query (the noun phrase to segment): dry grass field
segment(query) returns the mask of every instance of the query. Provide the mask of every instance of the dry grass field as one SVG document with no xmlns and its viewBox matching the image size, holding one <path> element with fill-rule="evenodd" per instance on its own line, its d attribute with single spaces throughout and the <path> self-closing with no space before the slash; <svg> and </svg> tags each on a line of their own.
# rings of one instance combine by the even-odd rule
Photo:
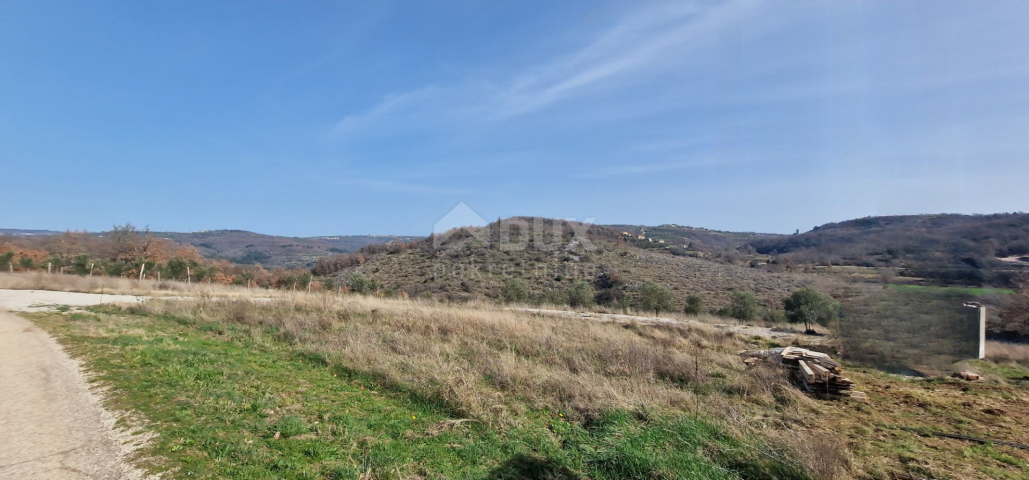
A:
<svg viewBox="0 0 1029 480">
<path fill-rule="evenodd" d="M 902 430 L 937 431 L 1023 443 L 1022 423 L 1029 420 L 1027 394 L 1029 371 L 1014 353 L 992 346 L 994 361 L 972 362 L 966 366 L 985 375 L 983 381 L 971 382 L 944 377 L 921 379 L 893 375 L 846 363 L 843 369 L 872 400 L 869 404 L 815 401 L 787 382 L 783 371 L 770 366 L 746 367 L 737 357 L 738 350 L 767 347 L 769 343 L 699 325 L 607 323 L 509 310 L 486 301 L 454 305 L 428 300 L 320 293 L 281 294 L 274 299 L 245 297 L 268 292 L 228 289 L 222 297 L 209 292 L 175 294 L 119 309 L 109 306 L 82 313 L 34 314 L 37 321 L 86 358 L 120 391 L 122 408 L 147 410 L 161 434 L 185 437 L 155 450 L 172 464 L 225 475 L 235 458 L 220 417 L 233 415 L 239 450 L 256 459 L 245 467 L 274 473 L 278 449 L 288 448 L 269 437 L 286 420 L 308 426 L 295 439 L 327 448 L 349 442 L 355 427 L 316 427 L 334 416 L 323 409 L 340 400 L 313 394 L 336 384 L 362 386 L 340 397 L 367 403 L 371 416 L 346 458 L 370 468 L 365 478 L 408 478 L 426 475 L 408 461 L 389 456 L 361 461 L 359 452 L 384 421 L 377 405 L 414 399 L 427 410 L 410 417 L 433 419 L 423 430 L 397 430 L 391 448 L 407 448 L 420 442 L 457 442 L 445 433 L 483 450 L 479 460 L 450 460 L 423 471 L 468 477 L 474 464 L 522 472 L 502 459 L 542 440 L 515 440 L 541 434 L 559 443 L 531 454 L 550 478 L 617 478 L 649 476 L 660 478 L 890 478 L 905 472 L 920 478 L 1025 478 L 1029 473 L 1029 452 L 999 445 L 985 445 Z M 323 477 L 330 464 L 299 455 L 293 468 Z M 718 433 L 706 440 L 684 434 L 695 417 Z M 245 405 L 267 403 L 270 394 L 281 407 L 251 411 Z M 591 433 L 573 442 L 563 424 Z M 700 464 L 720 474 L 681 475 Z M 675 463 L 676 452 L 700 451 L 685 464 Z M 262 371 L 270 372 L 262 381 L 233 380 Z M 259 438 L 268 448 L 255 453 L 247 443 Z M 573 454 L 567 447 L 577 441 L 592 446 Z M 599 464 L 597 454 L 621 452 Z M 295 400 L 291 388 L 307 393 Z"/>
<path fill-rule="evenodd" d="M 118 277 L 100 276 L 91 277 L 76 275 L 49 274 L 38 272 L 0 273 L 0 289 L 31 290 L 44 290 L 74 292 L 137 295 L 156 297 L 206 295 L 220 297 L 267 297 L 285 294 L 281 291 L 265 289 L 249 289 L 240 286 L 198 282 L 189 284 L 181 281 L 161 281 L 145 279 L 141 280 Z"/>
<path fill-rule="evenodd" d="M 1029 365 L 1029 344 L 994 341 L 986 341 L 986 355 L 988 359 L 1000 362 L 1015 362 Z"/>
</svg>

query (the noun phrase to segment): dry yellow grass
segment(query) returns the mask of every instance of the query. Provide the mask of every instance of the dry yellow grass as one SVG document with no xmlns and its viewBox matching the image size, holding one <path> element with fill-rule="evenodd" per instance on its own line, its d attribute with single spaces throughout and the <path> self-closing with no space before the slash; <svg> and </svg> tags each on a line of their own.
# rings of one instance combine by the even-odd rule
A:
<svg viewBox="0 0 1029 480">
<path fill-rule="evenodd" d="M 203 295 L 191 300 L 155 300 L 136 307 L 155 313 L 208 321 L 229 322 L 247 328 L 276 331 L 279 339 L 334 367 L 377 376 L 384 383 L 440 401 L 457 414 L 501 429 L 532 411 L 547 411 L 586 423 L 607 409 L 642 409 L 690 415 L 697 414 L 720 423 L 725 429 L 767 455 L 785 455 L 803 460 L 812 471 L 833 472 L 825 478 L 848 478 L 849 462 L 845 447 L 835 455 L 813 454 L 797 432 L 805 430 L 799 419 L 817 404 L 788 384 L 782 371 L 772 367 L 746 368 L 736 354 L 748 345 L 739 337 L 702 326 L 612 324 L 510 311 L 492 304 L 474 302 L 457 306 L 418 300 L 389 299 L 351 295 L 299 294 L 259 303 L 241 299 L 213 299 Z M 826 432 L 824 445 L 843 445 Z M 775 419 L 754 413 L 776 411 Z"/>
<path fill-rule="evenodd" d="M 298 294 L 275 301 L 259 303 L 243 300 L 209 300 L 152 302 L 146 307 L 160 313 L 225 320 L 249 326 L 277 328 L 283 337 L 333 362 L 360 368 L 388 380 L 403 383 L 437 395 L 475 417 L 501 423 L 512 404 L 551 409 L 586 417 L 599 409 L 640 406 L 682 407 L 695 404 L 692 391 L 704 381 L 702 377 L 735 378 L 746 374 L 734 352 L 746 345 L 736 338 L 702 328 L 641 325 L 622 326 L 512 312 L 482 302 L 458 307 L 428 302 L 370 297 Z M 744 380 L 729 389 L 744 396 L 755 393 L 751 380 Z"/>
<path fill-rule="evenodd" d="M 784 372 L 771 366 L 745 367 L 735 353 L 750 346 L 738 335 L 722 333 L 705 325 L 617 324 L 507 310 L 497 305 L 481 302 L 453 305 L 427 300 L 391 299 L 366 296 L 277 292 L 275 298 L 247 299 L 271 292 L 227 288 L 225 297 L 202 291 L 187 298 L 158 299 L 133 307 L 201 322 L 219 322 L 266 334 L 252 337 L 266 340 L 268 331 L 313 358 L 324 360 L 331 367 L 374 375 L 386 384 L 443 402 L 458 415 L 503 429 L 532 411 L 546 410 L 586 423 L 599 412 L 611 408 L 649 409 L 691 416 L 699 404 L 700 414 L 767 455 L 789 455 L 817 478 L 888 478 L 897 471 L 952 472 L 952 478 L 975 478 L 986 470 L 1017 474 L 1026 458 L 1019 452 L 1008 452 L 1015 460 L 979 458 L 974 465 L 967 461 L 971 446 L 963 441 L 907 435 L 877 425 L 924 426 L 922 418 L 932 411 L 932 424 L 944 429 L 1009 440 L 1008 429 L 988 409 L 997 406 L 1011 416 L 1022 416 L 1019 381 L 988 381 L 966 384 L 949 378 L 925 383 L 852 368 L 847 372 L 872 399 L 871 405 L 814 401 L 786 382 Z M 992 358 L 1024 359 L 1024 346 L 992 342 L 987 351 Z M 963 404 L 967 389 L 981 390 L 984 407 L 971 410 Z M 912 451 L 927 459 L 924 466 L 912 467 L 908 459 Z"/>
<path fill-rule="evenodd" d="M 139 280 L 119 277 L 97 276 L 92 277 L 76 275 L 48 274 L 39 272 L 17 272 L 15 273 L 0 273 L 0 289 L 67 291 L 71 292 L 125 294 L 151 296 L 188 296 L 203 294 L 221 297 L 250 297 L 284 295 L 281 291 L 261 289 L 249 289 L 240 286 L 205 283 L 189 283 L 178 281 Z"/>
<path fill-rule="evenodd" d="M 986 341 L 986 355 L 988 359 L 996 361 L 1008 361 L 1029 364 L 1029 344 L 994 341 Z"/>
</svg>

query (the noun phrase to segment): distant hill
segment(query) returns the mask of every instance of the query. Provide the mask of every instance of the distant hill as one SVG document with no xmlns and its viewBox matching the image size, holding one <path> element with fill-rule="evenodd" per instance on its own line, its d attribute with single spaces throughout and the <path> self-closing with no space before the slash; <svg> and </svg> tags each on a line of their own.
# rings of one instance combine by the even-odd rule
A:
<svg viewBox="0 0 1029 480">
<path fill-rule="evenodd" d="M 775 237 L 775 235 L 749 232 L 731 232 L 671 224 L 655 226 L 629 225 L 607 225 L 638 246 L 647 249 L 665 249 L 674 255 L 707 258 L 720 258 L 727 255 L 736 256 L 742 251 L 746 252 L 748 244 L 758 240 Z"/>
<path fill-rule="evenodd" d="M 562 303 L 562 297 L 577 279 L 592 284 L 598 303 L 617 303 L 620 298 L 629 305 L 637 304 L 640 286 L 649 280 L 672 288 L 677 310 L 682 309 L 688 294 L 699 294 L 708 308 L 727 305 L 733 289 L 755 292 L 767 305 L 777 305 L 781 298 L 808 282 L 800 275 L 771 272 L 683 256 L 670 255 L 665 249 L 642 247 L 635 241 L 626 239 L 619 228 L 597 225 L 587 226 L 554 219 L 510 218 L 483 228 L 461 229 L 444 238 L 428 239 L 402 244 L 369 246 L 352 255 L 341 255 L 322 259 L 314 271 L 335 284 L 347 284 L 356 272 L 374 281 L 385 291 L 412 296 L 431 295 L 456 300 L 479 298 L 498 298 L 509 279 L 522 279 L 534 300 Z M 572 232 L 585 230 L 587 243 Z M 528 231 L 511 226 L 520 222 L 529 225 Z M 497 234 L 497 225 L 506 233 Z"/>
<path fill-rule="evenodd" d="M 214 260 L 223 259 L 241 265 L 259 264 L 268 268 L 311 268 L 319 257 L 354 251 L 369 245 L 397 240 L 411 241 L 420 237 L 404 237 L 388 235 L 351 235 L 308 237 L 291 237 L 268 235 L 239 230 L 213 230 L 193 232 L 150 232 L 153 237 L 169 239 L 177 244 L 194 246 L 202 257 Z M 0 235 L 28 240 L 33 237 L 47 237 L 64 233 L 59 231 L 15 229 L 0 229 Z M 93 232 L 93 236 L 103 236 L 109 232 Z"/>
<path fill-rule="evenodd" d="M 323 256 L 353 251 L 369 245 L 397 240 L 411 241 L 419 237 L 402 237 L 386 235 L 354 235 L 311 237 L 290 237 L 267 235 L 241 230 L 212 230 L 206 231 L 180 233 L 176 232 L 151 232 L 155 237 L 166 238 L 181 244 L 194 246 L 203 257 L 213 259 L 224 259 L 243 265 L 259 263 L 266 267 L 305 268 L 313 266 L 317 259 Z"/>
<path fill-rule="evenodd" d="M 63 233 L 63 232 L 54 231 L 46 230 L 37 230 L 15 229 L 8 229 L 0 228 L 0 235 L 13 236 L 38 236 L 53 235 Z"/>
<path fill-rule="evenodd" d="M 759 237 L 748 242 L 755 252 L 774 256 L 797 263 L 810 263 L 898 268 L 900 274 L 924 278 L 940 282 L 977 285 L 992 284 L 1007 284 L 1011 276 L 1029 267 L 1029 213 L 974 215 L 947 214 L 870 217 L 823 225 L 803 234 Z"/>
</svg>

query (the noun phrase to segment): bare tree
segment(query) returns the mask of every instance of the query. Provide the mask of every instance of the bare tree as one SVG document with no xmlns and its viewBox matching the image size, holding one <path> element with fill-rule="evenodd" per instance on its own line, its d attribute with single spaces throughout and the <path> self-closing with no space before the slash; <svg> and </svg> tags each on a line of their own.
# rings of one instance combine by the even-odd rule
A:
<svg viewBox="0 0 1029 480">
<path fill-rule="evenodd" d="M 1015 281 L 1017 288 L 1016 294 L 1011 296 L 1010 299 L 1000 312 L 1000 317 L 1007 322 L 1015 324 L 1020 328 L 1029 330 L 1029 273 L 1025 273 L 1018 277 Z"/>
</svg>

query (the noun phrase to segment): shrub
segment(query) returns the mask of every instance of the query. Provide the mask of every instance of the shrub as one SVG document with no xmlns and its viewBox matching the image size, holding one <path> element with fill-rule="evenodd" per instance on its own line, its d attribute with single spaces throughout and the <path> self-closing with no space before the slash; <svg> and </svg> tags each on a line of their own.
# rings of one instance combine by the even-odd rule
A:
<svg viewBox="0 0 1029 480">
<path fill-rule="evenodd" d="M 783 311 L 769 308 L 764 311 L 762 315 L 762 320 L 768 323 L 775 324 L 781 324 L 786 322 L 786 318 Z"/>
<path fill-rule="evenodd" d="M 568 292 L 568 304 L 573 307 L 584 307 L 593 305 L 594 296 L 594 292 L 591 286 L 586 282 L 579 280 L 575 280 Z"/>
<path fill-rule="evenodd" d="M 74 269 L 74 273 L 81 275 L 87 275 L 90 271 L 90 266 L 91 262 L 88 254 L 83 253 L 76 256 L 73 260 L 72 265 Z"/>
<path fill-rule="evenodd" d="M 123 272 L 127 266 L 125 262 L 119 261 L 113 261 L 103 265 L 103 268 L 106 275 L 111 276 L 121 276 Z"/>
<path fill-rule="evenodd" d="M 694 315 L 698 315 L 703 312 L 703 301 L 700 295 L 692 294 L 687 296 L 686 300 L 686 304 L 684 309 L 684 313 Z"/>
<path fill-rule="evenodd" d="M 830 297 L 809 288 L 803 288 L 794 292 L 788 297 L 783 300 L 786 319 L 792 323 L 804 323 L 806 331 L 810 331 L 811 324 L 817 324 L 825 326 L 829 326 L 839 318 L 840 305 Z"/>
<path fill-rule="evenodd" d="M 728 309 L 731 317 L 743 322 L 751 321 L 759 314 L 760 308 L 756 297 L 752 292 L 734 291 L 732 294 L 732 299 Z"/>
<path fill-rule="evenodd" d="M 354 272 L 348 279 L 347 284 L 352 292 L 361 294 L 375 292 L 378 288 L 378 284 L 374 280 L 370 279 L 360 272 Z"/>
<path fill-rule="evenodd" d="M 520 279 L 514 278 L 508 280 L 502 290 L 501 294 L 502 300 L 506 303 L 523 303 L 527 301 L 529 296 L 529 292 L 528 287 L 525 282 Z"/>
<path fill-rule="evenodd" d="M 671 291 L 665 287 L 652 282 L 646 282 L 641 286 L 640 291 L 641 297 L 640 302 L 643 309 L 648 311 L 653 310 L 657 316 L 661 311 L 669 311 L 674 308 L 673 299 Z"/>
<path fill-rule="evenodd" d="M 281 279 L 279 286 L 288 289 L 305 290 L 313 281 L 313 277 L 311 272 L 293 272 Z M 213 275 L 214 271 L 207 274 Z M 198 267 L 198 272 L 200 271 L 200 267 Z"/>
<path fill-rule="evenodd" d="M 604 305 L 619 305 L 627 301 L 625 294 L 619 287 L 612 287 L 600 290 L 597 294 L 595 298 L 596 303 Z"/>
<path fill-rule="evenodd" d="M 167 261 L 166 268 L 170 279 L 185 280 L 187 275 L 187 268 L 189 267 L 189 263 L 184 258 L 177 257 Z"/>
<path fill-rule="evenodd" d="M 64 259 L 59 256 L 55 255 L 43 260 L 42 264 L 46 264 L 51 265 L 54 270 L 57 270 L 66 265 Z"/>
<path fill-rule="evenodd" d="M 0 255 L 0 266 L 8 267 L 9 265 L 13 267 L 13 261 L 14 253 L 12 250 Z"/>
</svg>

